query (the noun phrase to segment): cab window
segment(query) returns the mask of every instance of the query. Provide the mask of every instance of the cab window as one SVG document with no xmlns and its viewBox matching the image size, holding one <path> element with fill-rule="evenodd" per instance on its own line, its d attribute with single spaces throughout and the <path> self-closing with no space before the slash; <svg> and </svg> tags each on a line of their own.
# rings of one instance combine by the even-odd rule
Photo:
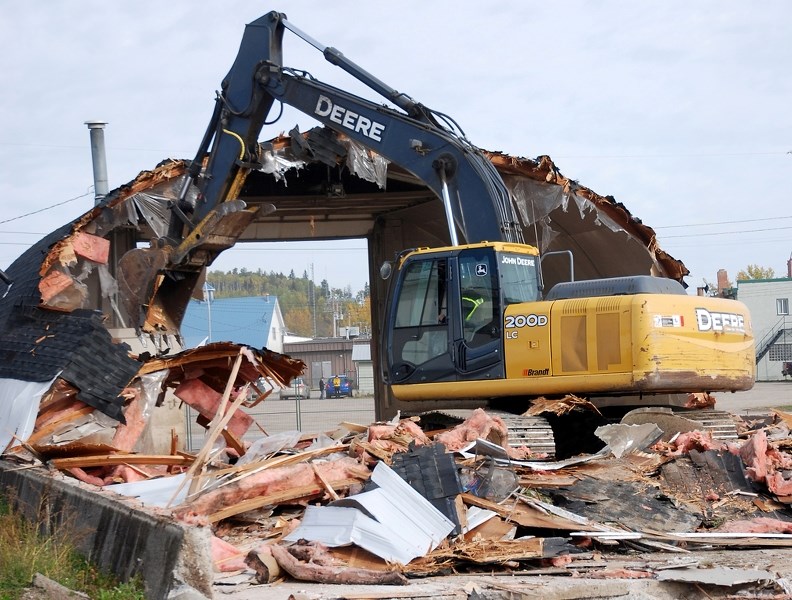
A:
<svg viewBox="0 0 792 600">
<path fill-rule="evenodd" d="M 477 345 L 485 343 L 498 336 L 498 326 L 500 321 L 498 292 L 495 283 L 497 279 L 497 266 L 495 262 L 496 255 L 492 251 L 482 250 L 461 252 L 459 259 L 460 283 L 460 296 L 463 334 L 468 344 Z"/>
</svg>

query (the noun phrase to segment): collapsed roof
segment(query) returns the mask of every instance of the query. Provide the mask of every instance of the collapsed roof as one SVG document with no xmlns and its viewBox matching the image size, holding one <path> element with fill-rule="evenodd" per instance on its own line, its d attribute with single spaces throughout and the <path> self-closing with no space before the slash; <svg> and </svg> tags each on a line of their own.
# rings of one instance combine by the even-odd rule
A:
<svg viewBox="0 0 792 600">
<path fill-rule="evenodd" d="M 331 130 L 320 127 L 301 135 L 297 130 L 269 142 L 264 169 L 249 174 L 239 198 L 227 203 L 209 228 L 172 246 L 159 242 L 167 236 L 171 210 L 189 164 L 180 160 L 167 160 L 110 193 L 102 203 L 40 240 L 13 263 L 6 273 L 14 283 L 0 301 L 0 378 L 44 382 L 60 377 L 78 389 L 78 398 L 115 419 L 122 419 L 122 391 L 148 357 L 164 354 L 181 345 L 179 329 L 189 297 L 199 288 L 205 271 L 219 253 L 241 240 L 285 240 L 363 237 L 369 239 L 369 260 L 374 265 L 405 247 L 449 244 L 447 228 L 440 200 L 410 174 Z M 648 274 L 681 280 L 688 272 L 682 263 L 658 248 L 653 230 L 632 216 L 626 207 L 563 176 L 547 155 L 534 160 L 489 152 L 490 159 L 504 177 L 522 221 L 525 239 L 546 251 L 569 249 L 574 253 L 575 279 Z M 568 265 L 552 262 L 545 267 L 546 283 L 568 279 Z M 122 336 L 143 342 L 147 355 L 131 354 Z M 385 295 L 382 282 L 372 282 L 373 305 Z M 97 366 L 95 356 L 103 356 L 102 364 Z"/>
</svg>

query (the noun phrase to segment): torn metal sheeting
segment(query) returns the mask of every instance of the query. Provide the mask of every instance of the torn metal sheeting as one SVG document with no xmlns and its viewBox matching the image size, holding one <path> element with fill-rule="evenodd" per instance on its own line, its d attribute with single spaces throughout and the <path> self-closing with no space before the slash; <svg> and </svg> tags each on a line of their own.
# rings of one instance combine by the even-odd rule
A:
<svg viewBox="0 0 792 600">
<path fill-rule="evenodd" d="M 146 505 L 164 508 L 168 506 L 171 500 L 175 498 L 175 503 L 181 503 L 186 499 L 187 489 L 182 487 L 186 474 L 178 474 L 170 477 L 163 477 L 133 482 L 115 484 L 106 486 L 106 490 L 122 495 L 136 498 Z"/>
<path fill-rule="evenodd" d="M 639 425 L 613 424 L 598 427 L 594 433 L 606 443 L 615 457 L 620 459 L 623 455 L 644 450 L 660 439 L 663 434 L 662 430 L 652 423 Z"/>
<path fill-rule="evenodd" d="M 497 516 L 497 512 L 475 506 L 471 506 L 467 508 L 466 523 L 463 533 L 466 533 L 473 530 L 491 520 L 492 518 Z"/>
<path fill-rule="evenodd" d="M 354 544 L 390 562 L 406 564 L 415 558 L 426 554 L 426 547 L 416 551 L 411 541 L 401 536 L 397 528 L 392 528 L 392 524 L 379 522 L 356 508 L 344 506 L 307 506 L 300 527 L 283 539 L 295 542 L 301 539 L 320 542 L 331 547 Z"/>
<path fill-rule="evenodd" d="M 386 465 L 380 461 L 372 473 L 372 481 L 379 486 L 375 489 L 333 502 L 328 507 L 309 507 L 300 526 L 285 538 L 288 542 L 303 539 L 321 542 L 333 546 L 355 543 L 365 549 L 389 561 L 405 564 L 435 548 L 454 528 L 454 523 L 448 519 Z"/>
<path fill-rule="evenodd" d="M 515 466 L 524 467 L 537 471 L 553 471 L 589 462 L 607 458 L 611 453 L 609 448 L 605 447 L 596 453 L 578 456 L 558 461 L 531 461 L 511 459 L 504 448 L 487 440 L 479 438 L 459 450 L 459 454 L 467 458 L 474 458 L 479 455 L 488 456 L 502 464 L 510 464 Z"/>
<path fill-rule="evenodd" d="M 33 432 L 36 416 L 41 398 L 54 381 L 44 382 L 32 382 L 9 379 L 0 379 L 0 431 L 0 452 L 4 452 L 15 440 L 27 440 Z"/>
</svg>

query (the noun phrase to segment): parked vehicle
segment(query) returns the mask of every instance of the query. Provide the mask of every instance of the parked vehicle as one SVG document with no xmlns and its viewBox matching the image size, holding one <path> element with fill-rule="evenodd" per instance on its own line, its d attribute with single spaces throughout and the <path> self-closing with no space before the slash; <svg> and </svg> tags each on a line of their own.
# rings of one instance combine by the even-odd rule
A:
<svg viewBox="0 0 792 600">
<path fill-rule="evenodd" d="M 792 376 L 792 362 L 783 362 L 782 369 L 782 375 L 785 379 L 790 376 Z"/>
<path fill-rule="evenodd" d="M 289 387 L 283 388 L 280 393 L 280 398 L 282 399 L 293 398 L 306 399 L 310 398 L 310 387 L 306 384 L 302 378 L 295 378 Z"/>
<path fill-rule="evenodd" d="M 325 388 L 327 398 L 334 397 L 344 397 L 351 396 L 351 383 L 349 379 L 346 375 L 337 375 L 328 378 Z M 339 387 L 336 391 L 335 384 L 336 377 L 339 381 Z"/>
</svg>

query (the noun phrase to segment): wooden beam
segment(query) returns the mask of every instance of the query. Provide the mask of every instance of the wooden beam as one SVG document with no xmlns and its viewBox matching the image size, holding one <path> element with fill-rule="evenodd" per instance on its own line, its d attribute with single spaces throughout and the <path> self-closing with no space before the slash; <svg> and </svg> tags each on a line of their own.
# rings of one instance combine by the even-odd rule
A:
<svg viewBox="0 0 792 600">
<path fill-rule="evenodd" d="M 303 498 L 319 495 L 326 491 L 323 484 L 316 483 L 262 496 L 252 498 L 227 507 L 208 516 L 209 521 L 213 523 L 232 516 L 269 505 L 276 505 Z M 328 481 L 327 485 L 336 491 L 347 488 L 361 481 L 355 478 Z"/>
<path fill-rule="evenodd" d="M 63 470 L 74 468 L 85 468 L 117 465 L 121 464 L 138 465 L 188 465 L 193 462 L 191 458 L 182 456 L 117 453 L 117 454 L 96 455 L 53 459 L 48 463 L 58 469 Z"/>
</svg>

